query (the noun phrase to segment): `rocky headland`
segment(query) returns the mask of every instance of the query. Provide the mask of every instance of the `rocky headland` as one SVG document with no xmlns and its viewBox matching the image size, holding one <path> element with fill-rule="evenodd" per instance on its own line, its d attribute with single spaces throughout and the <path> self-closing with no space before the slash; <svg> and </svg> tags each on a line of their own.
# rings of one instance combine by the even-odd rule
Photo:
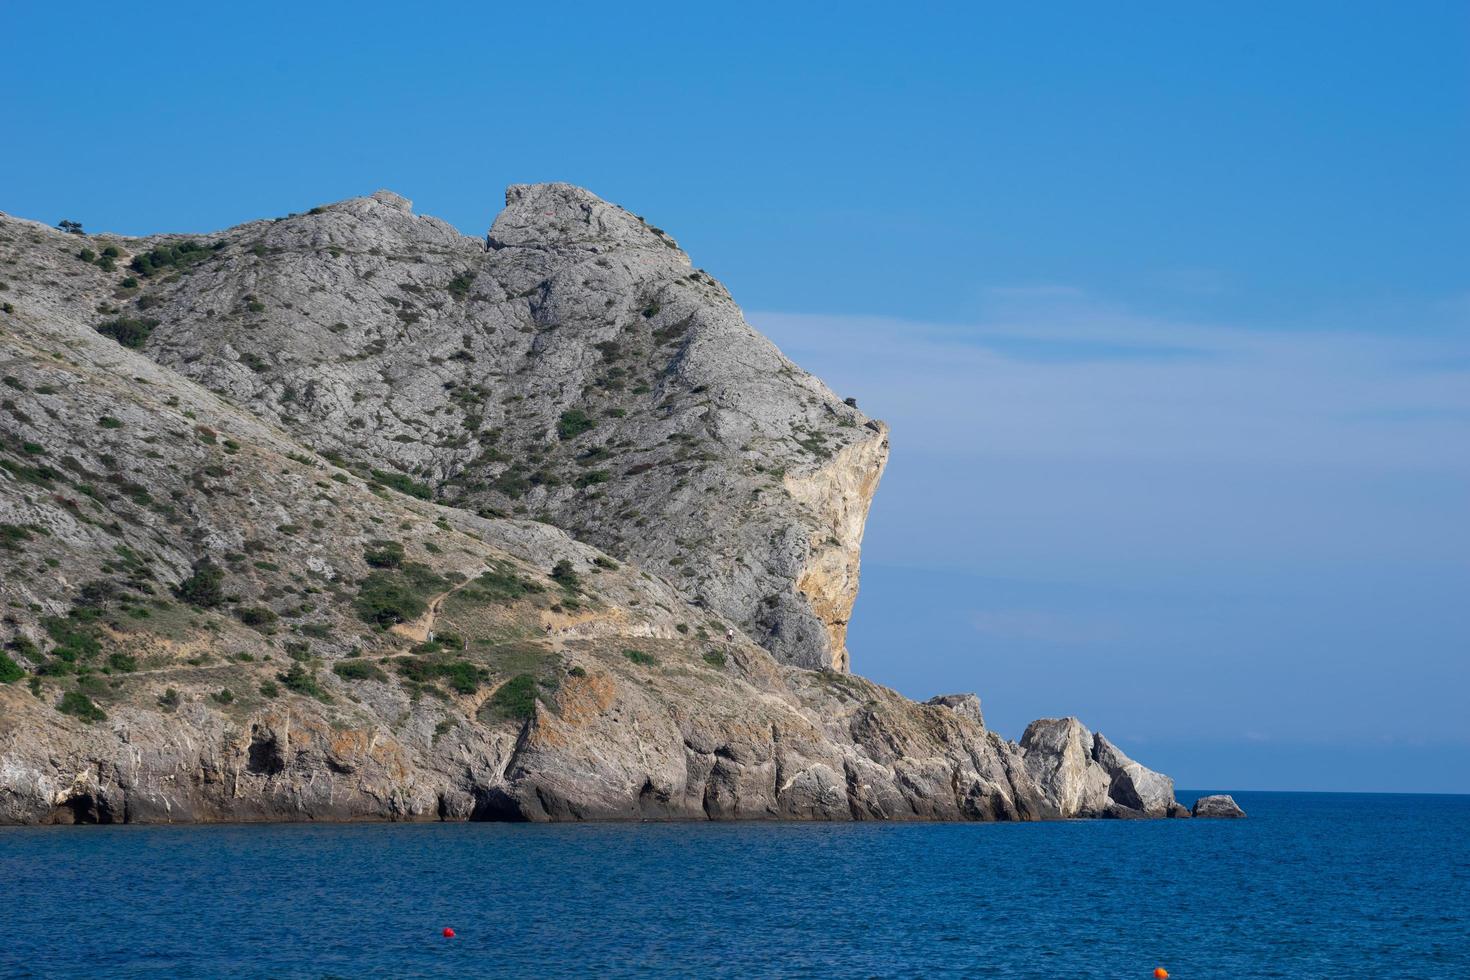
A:
<svg viewBox="0 0 1470 980">
<path fill-rule="evenodd" d="M 888 455 L 888 429 L 788 360 L 747 323 L 728 293 L 661 229 L 570 184 L 513 186 L 486 239 L 467 237 L 387 191 L 207 235 L 97 236 L 0 216 L 0 823 L 262 820 L 911 819 L 975 820 L 1187 816 L 1169 781 L 1071 718 L 1036 721 L 1017 744 L 986 728 L 978 697 L 947 694 L 919 704 L 849 672 L 845 627 L 856 596 L 863 525 Z"/>
</svg>

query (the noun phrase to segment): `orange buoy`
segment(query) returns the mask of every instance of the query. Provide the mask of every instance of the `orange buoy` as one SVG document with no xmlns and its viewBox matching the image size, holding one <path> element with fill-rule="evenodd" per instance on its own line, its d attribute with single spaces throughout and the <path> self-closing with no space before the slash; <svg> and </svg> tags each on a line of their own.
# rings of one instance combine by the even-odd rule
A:
<svg viewBox="0 0 1470 980">
<path fill-rule="evenodd" d="M 1158 980 L 1167 980 L 1169 973 L 1164 967 L 1156 967 L 1153 972 L 1153 976 Z"/>
<path fill-rule="evenodd" d="M 453 929 L 448 927 L 445 927 L 442 932 L 442 935 L 446 938 L 455 938 L 455 933 Z M 1157 970 L 1156 973 L 1157 976 Z"/>
</svg>

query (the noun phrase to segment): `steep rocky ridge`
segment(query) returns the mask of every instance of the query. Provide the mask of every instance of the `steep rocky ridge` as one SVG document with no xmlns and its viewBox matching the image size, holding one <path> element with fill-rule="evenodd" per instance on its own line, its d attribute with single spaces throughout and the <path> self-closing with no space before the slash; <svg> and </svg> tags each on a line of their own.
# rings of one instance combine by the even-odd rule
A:
<svg viewBox="0 0 1470 980">
<path fill-rule="evenodd" d="M 490 516 L 530 515 L 677 582 L 683 591 L 730 619 L 786 663 L 848 669 L 844 635 L 858 585 L 858 558 L 865 516 L 887 456 L 887 431 L 789 361 L 748 325 L 722 285 L 692 264 L 667 233 L 577 187 L 549 184 L 511 187 L 486 242 L 470 239 L 388 191 L 208 236 L 172 236 L 127 243 L 130 251 L 186 243 L 200 247 L 199 260 L 139 280 L 139 290 L 118 307 L 159 322 L 141 348 L 151 357 L 284 428 L 313 448 L 365 469 L 397 473 L 425 486 L 435 499 Z"/>
<path fill-rule="evenodd" d="M 1011 743 L 985 728 L 976 698 L 950 695 L 923 706 L 847 672 L 793 667 L 747 637 L 746 629 L 792 660 L 772 637 L 794 635 L 780 608 L 809 614 L 829 643 L 856 578 L 856 541 L 885 445 L 881 426 L 833 424 L 830 455 L 772 477 L 735 455 L 701 461 L 649 454 L 693 484 L 750 487 L 785 500 L 752 512 L 787 527 L 788 550 L 765 553 L 762 575 L 790 574 L 796 604 L 725 617 L 671 559 L 666 578 L 542 523 L 438 504 L 413 475 L 330 430 L 343 418 L 371 449 L 380 430 L 403 435 L 390 411 L 401 390 L 445 390 L 439 363 L 411 364 L 414 344 L 404 342 L 373 415 L 353 415 L 353 387 L 331 388 L 342 404 L 293 417 L 311 377 L 294 373 L 264 389 L 243 340 L 224 331 L 208 355 L 162 315 L 191 288 L 218 297 L 238 274 L 245 305 L 309 306 L 312 290 L 281 294 L 268 268 L 249 278 L 256 236 L 301 232 L 287 221 L 246 225 L 193 251 L 152 252 L 180 240 L 71 235 L 0 215 L 0 780 L 0 823 L 324 819 L 572 819 L 627 818 L 1013 819 L 1173 813 L 1172 788 L 1069 720 L 1066 736 Z M 491 262 L 448 229 L 383 196 L 334 206 L 345 228 L 381 224 L 383 208 L 442 237 L 437 262 Z M 815 400 L 773 394 L 770 403 L 810 420 L 850 407 L 821 400 L 821 385 L 798 372 L 786 379 Z M 536 261 L 605 240 L 607 222 L 630 220 L 597 201 L 580 230 Z M 267 322 L 238 328 L 322 344 L 345 333 Z M 361 304 L 377 255 L 362 269 L 322 286 Z M 783 423 L 720 410 L 721 425 L 776 432 Z M 531 370 L 499 379 L 502 406 L 517 387 L 551 384 Z M 401 412 L 416 439 L 446 407 Z M 563 410 L 549 387 L 535 398 L 553 431 Z M 747 360 L 781 369 L 785 361 L 761 340 Z M 780 461 L 805 451 L 772 441 L 755 458 Z M 207 336 L 215 306 L 200 307 L 188 323 Z M 579 191 L 531 189 L 518 194 L 580 201 Z M 127 269 L 133 257 L 156 257 L 151 279 Z M 671 534 L 652 516 L 628 535 Z M 734 548 L 749 529 L 731 524 L 718 532 Z M 506 251 L 524 225 L 502 216 Z M 323 431 L 308 445 L 307 419 Z M 417 443 L 387 439 L 405 454 Z"/>
</svg>

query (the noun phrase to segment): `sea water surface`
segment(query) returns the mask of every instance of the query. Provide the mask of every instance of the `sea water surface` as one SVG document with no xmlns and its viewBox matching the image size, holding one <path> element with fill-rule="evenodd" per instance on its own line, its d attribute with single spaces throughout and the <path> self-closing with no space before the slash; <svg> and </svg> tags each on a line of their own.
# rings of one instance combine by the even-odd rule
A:
<svg viewBox="0 0 1470 980">
<path fill-rule="evenodd" d="M 1470 977 L 1470 796 L 1236 793 L 1249 820 L 940 825 L 656 824 L 553 826 L 466 824 L 0 828 L 0 976 L 332 977 L 388 976 L 1149 977 L 1161 965 L 1174 977 Z"/>
</svg>

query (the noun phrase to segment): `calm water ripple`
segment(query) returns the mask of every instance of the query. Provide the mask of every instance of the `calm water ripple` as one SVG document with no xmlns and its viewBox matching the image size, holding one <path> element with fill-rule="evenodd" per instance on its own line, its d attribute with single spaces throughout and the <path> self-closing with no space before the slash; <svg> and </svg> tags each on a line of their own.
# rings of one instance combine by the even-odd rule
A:
<svg viewBox="0 0 1470 980">
<path fill-rule="evenodd" d="M 1470 977 L 1470 797 L 1236 793 L 1252 817 L 1244 821 L 1087 822 L 1019 825 L 323 825 L 0 829 L 0 976 L 334 977 L 493 974 L 512 976 L 1027 977 L 1148 977 L 1161 964 L 1175 977 Z"/>
</svg>

